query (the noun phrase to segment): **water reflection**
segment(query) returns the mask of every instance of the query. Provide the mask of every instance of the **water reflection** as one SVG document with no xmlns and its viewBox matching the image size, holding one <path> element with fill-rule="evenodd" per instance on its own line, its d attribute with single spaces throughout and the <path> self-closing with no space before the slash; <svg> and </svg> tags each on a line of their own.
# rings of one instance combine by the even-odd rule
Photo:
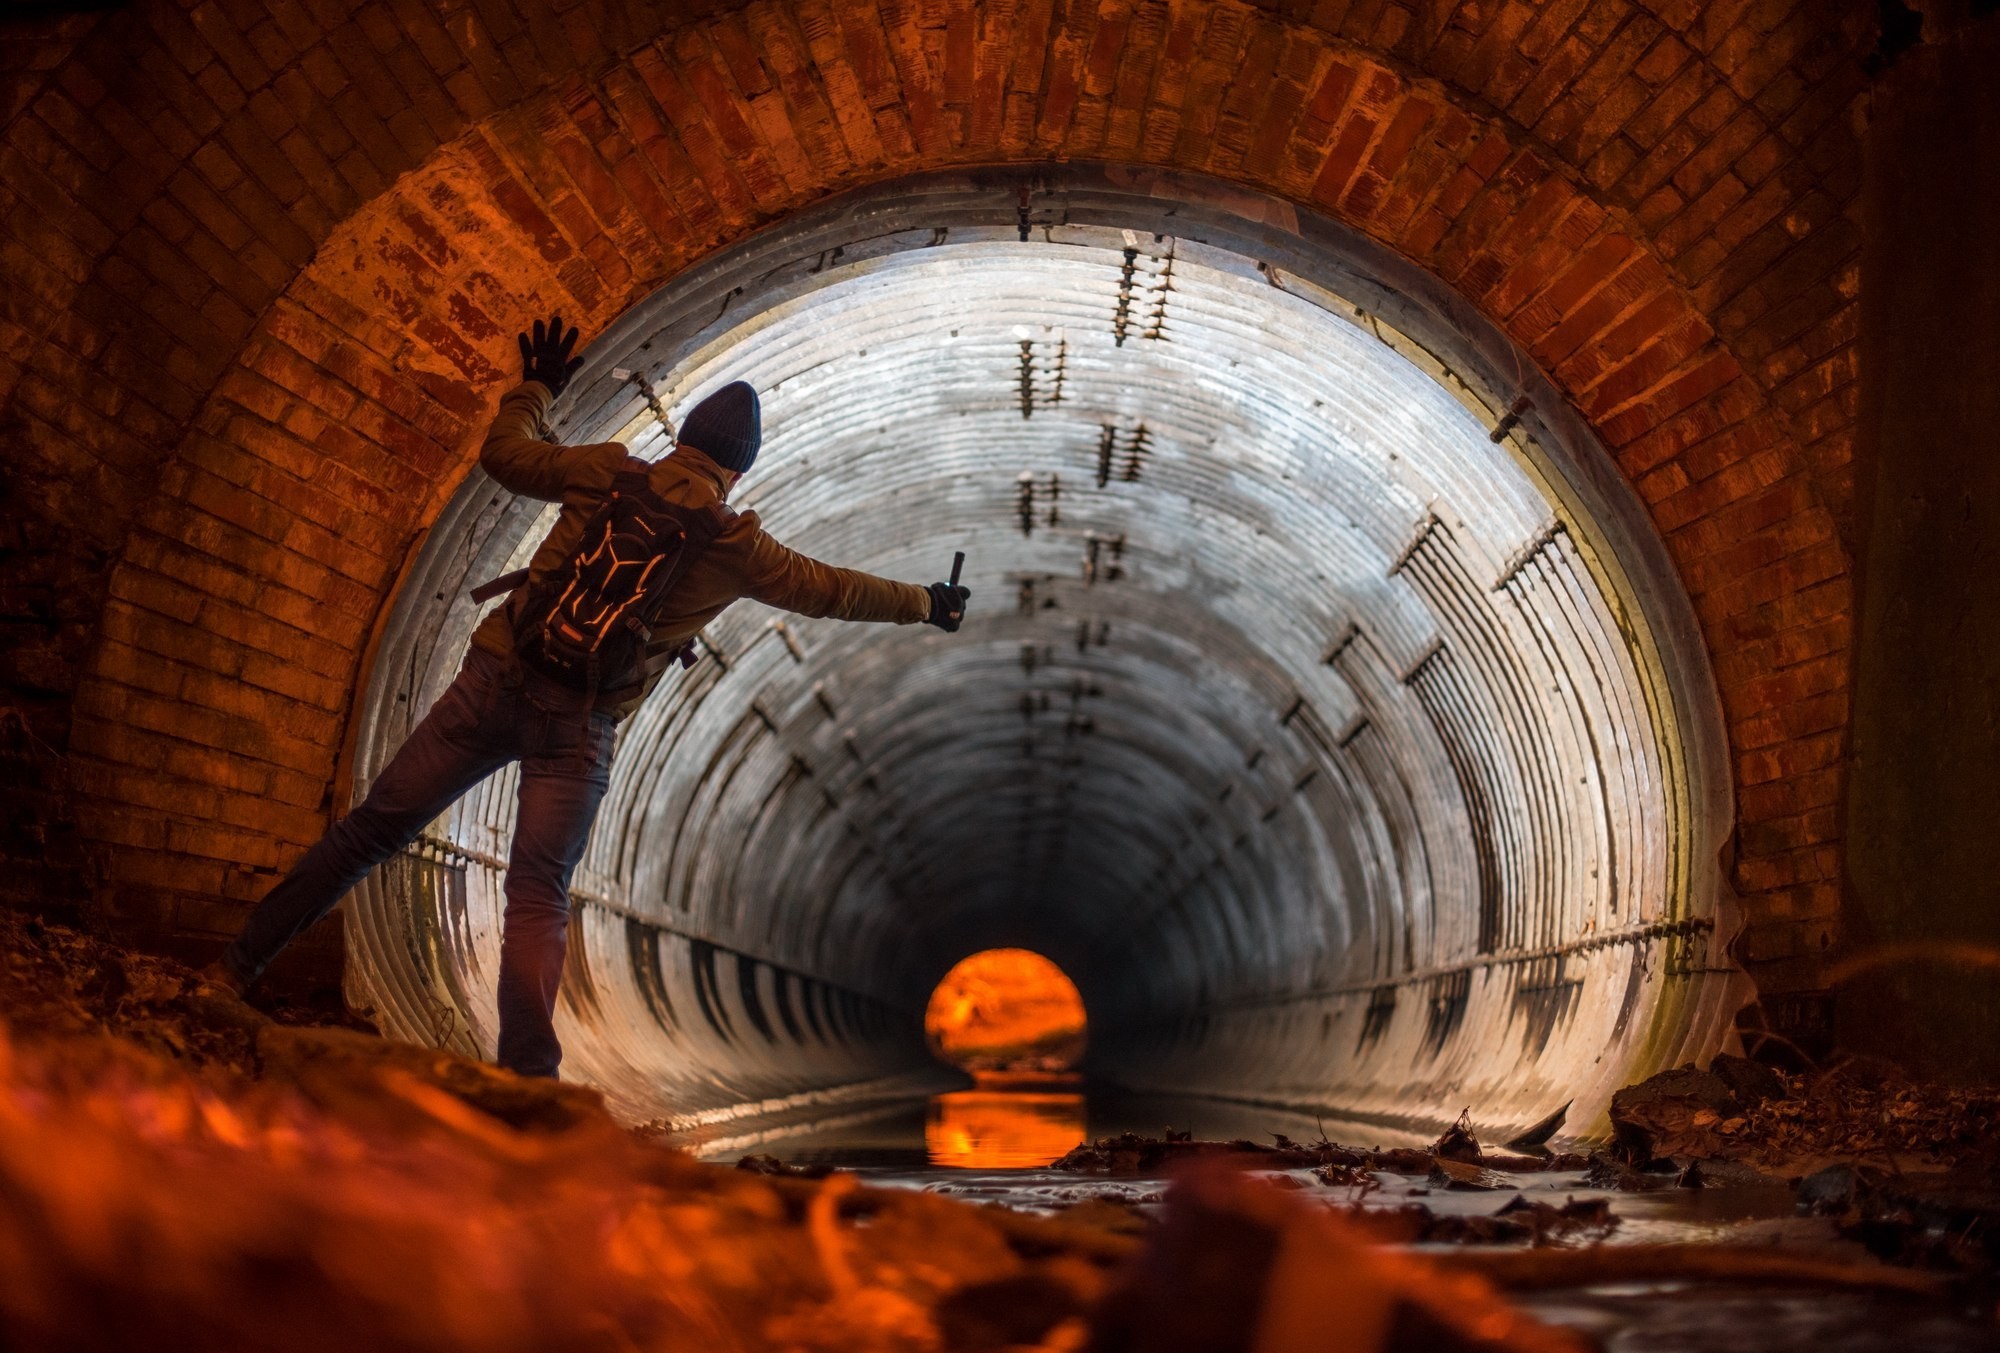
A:
<svg viewBox="0 0 2000 1353">
<path fill-rule="evenodd" d="M 968 1169 L 1035 1169 L 1047 1166 L 1086 1139 L 1085 1099 L 1081 1091 L 1061 1088 L 1069 1082 L 1058 1080 L 999 1087 L 983 1076 L 977 1088 L 934 1096 L 929 1104 L 924 1135 L 929 1161 L 933 1166 Z"/>
</svg>

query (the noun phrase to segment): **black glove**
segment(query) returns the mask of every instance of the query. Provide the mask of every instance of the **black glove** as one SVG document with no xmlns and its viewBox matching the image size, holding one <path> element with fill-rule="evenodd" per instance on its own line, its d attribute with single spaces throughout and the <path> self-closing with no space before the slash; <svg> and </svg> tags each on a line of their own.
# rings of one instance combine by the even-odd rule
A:
<svg viewBox="0 0 2000 1353">
<path fill-rule="evenodd" d="M 965 604 L 970 595 L 970 589 L 945 582 L 934 582 L 927 587 L 931 598 L 931 611 L 925 622 L 948 632 L 956 632 L 959 628 L 964 614 Z"/>
<path fill-rule="evenodd" d="M 559 395 L 584 360 L 580 357 L 571 358 L 570 354 L 578 339 L 578 330 L 572 326 L 565 337 L 563 322 L 559 315 L 553 315 L 547 326 L 539 319 L 534 322 L 532 340 L 527 332 L 518 335 L 525 379 L 542 382 L 553 395 Z"/>
</svg>

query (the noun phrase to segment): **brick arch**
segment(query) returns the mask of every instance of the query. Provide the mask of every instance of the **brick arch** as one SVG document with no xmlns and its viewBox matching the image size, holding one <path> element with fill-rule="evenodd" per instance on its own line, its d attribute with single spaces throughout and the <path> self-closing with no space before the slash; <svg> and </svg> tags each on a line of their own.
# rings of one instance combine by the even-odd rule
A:
<svg viewBox="0 0 2000 1353">
<path fill-rule="evenodd" d="M 1435 20 L 1365 0 L 1289 20 L 1244 4 L 1028 5 L 1001 15 L 795 2 L 699 16 L 657 40 L 615 6 L 597 24 L 503 32 L 492 11 L 435 22 L 370 6 L 330 33 L 284 10 L 242 32 L 220 8 L 148 9 L 135 89 L 113 82 L 118 23 L 95 28 L 6 131 L 11 160 L 78 197 L 84 169 L 121 170 L 114 134 L 147 134 L 155 174 L 129 183 L 130 220 L 41 221 L 41 286 L 17 299 L 0 387 L 21 470 L 117 561 L 76 698 L 72 759 L 113 912 L 158 929 L 219 932 L 323 821 L 341 728 L 367 634 L 412 541 L 467 468 L 480 417 L 504 381 L 515 318 L 552 303 L 598 327 L 693 260 L 831 192 L 938 166 L 1088 157 L 1199 170 L 1301 202 L 1392 246 L 1457 288 L 1552 376 L 1596 429 L 1651 510 L 1692 593 L 1720 682 L 1737 765 L 1740 887 L 1750 898 L 1749 958 L 1779 961 L 1810 945 L 1835 908 L 1837 760 L 1845 721 L 1848 559 L 1838 535 L 1850 423 L 1856 146 L 1842 114 L 1861 89 L 1855 47 L 1867 21 L 1826 6 L 1495 6 Z M 66 380 L 102 396 L 65 402 Z"/>
</svg>

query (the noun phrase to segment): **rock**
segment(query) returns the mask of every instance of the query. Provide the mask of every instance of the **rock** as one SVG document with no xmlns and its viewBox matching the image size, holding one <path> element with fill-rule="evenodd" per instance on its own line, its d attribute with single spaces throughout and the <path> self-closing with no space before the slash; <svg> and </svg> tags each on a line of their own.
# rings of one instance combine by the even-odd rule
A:
<svg viewBox="0 0 2000 1353">
<path fill-rule="evenodd" d="M 1430 1152 L 1406 1148 L 1395 1148 L 1388 1151 L 1372 1153 L 1368 1162 L 1372 1168 L 1395 1174 L 1409 1175 L 1430 1174 L 1436 1159 Z"/>
<path fill-rule="evenodd" d="M 1511 1190 L 1520 1187 L 1500 1173 L 1461 1161 L 1439 1156 L 1428 1181 L 1434 1186 L 1461 1191 L 1488 1191 L 1506 1189 Z"/>
<path fill-rule="evenodd" d="M 1612 1189 L 1624 1192 L 1651 1192 L 1673 1187 L 1681 1172 L 1677 1170 L 1670 1173 L 1651 1173 L 1637 1169 L 1608 1155 L 1594 1154 L 1589 1160 L 1584 1182 L 1592 1187 Z"/>
<path fill-rule="evenodd" d="M 1762 1185 L 1782 1185 L 1783 1181 L 1741 1161 L 1688 1161 L 1688 1168 L 1680 1173 L 1680 1188 L 1685 1189 L 1753 1189 Z"/>
<path fill-rule="evenodd" d="M 1742 1116 L 1742 1108 L 1721 1075 L 1687 1066 L 1658 1074 L 1614 1094 L 1610 1108 L 1615 1154 L 1626 1163 L 1640 1167 L 1667 1157 L 1711 1158 L 1726 1154 L 1730 1145 L 1717 1128 L 1723 1121 Z"/>
<path fill-rule="evenodd" d="M 1865 1167 L 1834 1166 L 1800 1182 L 1800 1202 L 1814 1201 L 1813 1210 L 1837 1214 L 1836 1229 L 1843 1236 L 1861 1242 L 1873 1255 L 1891 1263 L 1967 1274 L 1989 1290 L 2000 1265 L 2000 1168 L 1987 1164 L 1963 1164 L 1945 1172 L 1888 1174 Z"/>
<path fill-rule="evenodd" d="M 1544 1245 L 1577 1238 L 1601 1240 L 1619 1225 L 1619 1220 L 1611 1211 L 1609 1203 L 1604 1199 L 1570 1200 L 1560 1207 L 1518 1196 L 1510 1200 L 1493 1215 L 1519 1224 L 1530 1233 L 1534 1245 Z"/>
<path fill-rule="evenodd" d="M 1771 1068 L 1749 1058 L 1719 1053 L 1711 1062 L 1709 1071 L 1723 1082 L 1737 1102 L 1747 1111 L 1768 1100 L 1790 1098 L 1790 1093 L 1782 1078 Z"/>
<path fill-rule="evenodd" d="M 1565 1122 L 1572 1100 L 1566 1102 L 1551 1114 L 1524 1129 L 1504 1144 L 1511 1149 L 1526 1150 L 1544 1147 Z"/>
<path fill-rule="evenodd" d="M 1573 1160 L 1575 1164 L 1566 1168 L 1583 1168 L 1582 1157 L 1561 1157 L 1544 1151 L 1531 1154 L 1500 1154 L 1492 1152 L 1483 1153 L 1481 1163 L 1487 1168 L 1505 1172 L 1528 1173 L 1541 1173 L 1566 1167 L 1556 1163 L 1565 1160 Z"/>
<path fill-rule="evenodd" d="M 737 1170 L 768 1177 L 801 1178 L 811 1180 L 824 1179 L 834 1172 L 831 1165 L 790 1165 L 769 1154 L 749 1154 L 739 1159 L 736 1165 Z"/>
<path fill-rule="evenodd" d="M 1371 1190 L 1379 1186 L 1372 1173 L 1361 1165 L 1335 1161 L 1317 1168 L 1312 1173 L 1324 1184 L 1335 1187 L 1358 1188 Z"/>
<path fill-rule="evenodd" d="M 1517 1243 L 1530 1240 L 1534 1234 L 1532 1228 L 1522 1220 L 1497 1213 L 1489 1215 L 1436 1214 L 1421 1205 L 1411 1205 L 1423 1214 L 1422 1223 L 1413 1240 L 1424 1243 L 1490 1244 Z"/>
<path fill-rule="evenodd" d="M 1240 1353 L 1333 1348 L 1372 1353 L 1580 1353 L 1584 1341 L 1511 1308 L 1483 1281 L 1468 1282 L 1420 1257 L 1372 1243 L 1373 1224 L 1349 1222 L 1320 1205 L 1258 1185 L 1229 1170 L 1212 1167 L 1190 1171 L 1169 1193 L 1164 1217 L 1137 1259 L 1123 1268 L 1112 1290 L 1093 1312 L 1088 1346 L 1097 1353 Z M 1507 1218 L 1455 1222 L 1452 1229 L 1518 1237 L 1521 1225 Z M 1427 1225 L 1421 1216 L 1405 1219 L 1413 1229 Z"/>
<path fill-rule="evenodd" d="M 1795 1187 L 1798 1205 L 1801 1210 L 1816 1215 L 1835 1215 L 1845 1213 L 1855 1204 L 1862 1182 L 1859 1172 L 1851 1165 L 1840 1164 L 1828 1167 L 1800 1179 Z"/>
<path fill-rule="evenodd" d="M 1476 1165 L 1482 1162 L 1482 1154 L 1480 1144 L 1472 1129 L 1467 1108 L 1459 1117 L 1432 1146 L 1431 1151 L 1437 1157 Z"/>
<path fill-rule="evenodd" d="M 1049 1169 L 1070 1172 L 1091 1172 L 1109 1169 L 1108 1155 L 1089 1143 L 1081 1143 L 1050 1165 Z"/>
</svg>

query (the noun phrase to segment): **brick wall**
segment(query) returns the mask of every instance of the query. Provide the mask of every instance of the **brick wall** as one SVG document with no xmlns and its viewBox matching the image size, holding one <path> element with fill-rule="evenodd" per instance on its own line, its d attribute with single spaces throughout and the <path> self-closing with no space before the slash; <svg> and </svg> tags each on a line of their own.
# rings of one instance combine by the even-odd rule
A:
<svg viewBox="0 0 2000 1353">
<path fill-rule="evenodd" d="M 670 27 L 638 5 L 204 3 L 141 3 L 26 43 L 0 144 L 0 433 L 8 444 L 9 537 L 0 565 L 10 635 L 0 699 L 29 708 L 78 799 L 99 915 L 156 937 L 220 936 L 323 823 L 358 658 L 410 544 L 468 467 L 482 414 L 508 378 L 518 317 L 555 305 L 594 331 L 694 259 L 830 192 L 948 164 L 1090 158 L 1184 167 L 1251 184 L 1338 217 L 1438 273 L 1511 335 L 1578 405 L 1650 508 L 1692 593 L 1720 685 L 1736 762 L 1739 824 L 1734 871 L 1752 914 L 1742 951 L 1772 991 L 1801 987 L 1837 925 L 1841 765 L 1847 722 L 1859 120 L 1874 7 L 1849 0 L 1499 0 L 1477 5 L 1328 0 L 1257 4 L 1156 0 L 780 0 L 704 5 Z M 45 853 L 32 832 L 4 843 L 11 857 Z"/>
</svg>

